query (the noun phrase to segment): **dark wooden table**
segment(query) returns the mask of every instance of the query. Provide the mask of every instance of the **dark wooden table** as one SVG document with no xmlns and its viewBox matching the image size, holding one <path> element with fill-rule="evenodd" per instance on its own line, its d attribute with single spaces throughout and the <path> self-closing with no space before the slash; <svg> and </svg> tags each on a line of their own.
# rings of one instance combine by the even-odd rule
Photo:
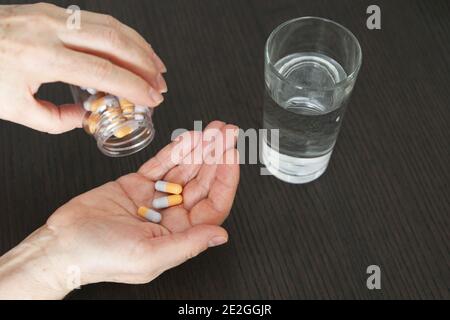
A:
<svg viewBox="0 0 450 320">
<path fill-rule="evenodd" d="M 225 224 L 230 234 L 229 244 L 206 253 L 144 285 L 100 284 L 86 286 L 68 296 L 74 299 L 112 298 L 147 299 L 233 299 L 390 298 L 449 298 L 450 273 L 449 268 L 449 204 L 450 10 L 449 1 L 376 1 L 382 12 L 382 29 L 373 31 L 366 29 L 366 8 L 374 1 L 228 0 L 126 1 L 71 1 L 57 3 L 64 7 L 76 3 L 83 9 L 111 14 L 136 29 L 152 43 L 167 64 L 169 93 L 154 117 L 157 133 L 156 138 L 150 147 L 136 155 L 121 159 L 108 159 L 98 151 L 93 140 L 80 130 L 57 136 L 39 133 L 12 123 L 0 121 L 0 254 L 8 250 L 45 222 L 53 211 L 74 196 L 133 170 L 169 142 L 171 132 L 176 128 L 193 128 L 193 120 L 209 121 L 218 119 L 239 125 L 244 129 L 261 127 L 263 87 L 263 47 L 270 32 L 279 24 L 294 17 L 312 15 L 330 18 L 348 27 L 359 39 L 364 52 L 363 65 L 329 169 L 318 181 L 305 185 L 289 185 L 269 176 L 260 176 L 260 165 L 243 165 L 239 190 L 231 215 Z M 60 103 L 72 100 L 67 86 L 59 84 L 43 87 L 39 95 Z M 366 286 L 366 267 L 373 264 L 381 266 L 382 290 L 368 290 Z"/>
</svg>

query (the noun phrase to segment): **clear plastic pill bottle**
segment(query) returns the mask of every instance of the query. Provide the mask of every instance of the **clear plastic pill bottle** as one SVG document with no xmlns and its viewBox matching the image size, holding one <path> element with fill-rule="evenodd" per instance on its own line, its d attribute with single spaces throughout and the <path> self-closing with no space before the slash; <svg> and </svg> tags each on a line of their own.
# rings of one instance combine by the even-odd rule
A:
<svg viewBox="0 0 450 320">
<path fill-rule="evenodd" d="M 155 133 L 152 118 L 152 109 L 144 106 L 135 105 L 125 99 L 108 94 L 109 93 L 99 92 L 94 89 L 71 86 L 72 95 L 76 103 L 81 104 L 86 111 L 83 122 L 83 128 L 87 133 L 95 138 L 98 147 L 106 156 L 117 157 L 126 156 L 137 152 L 148 146 L 153 139 Z"/>
</svg>

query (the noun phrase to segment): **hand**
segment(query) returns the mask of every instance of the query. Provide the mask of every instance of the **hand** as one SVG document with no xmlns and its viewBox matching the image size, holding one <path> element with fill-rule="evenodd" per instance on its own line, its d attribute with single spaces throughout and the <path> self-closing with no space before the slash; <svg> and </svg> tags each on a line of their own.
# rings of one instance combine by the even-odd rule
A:
<svg viewBox="0 0 450 320">
<path fill-rule="evenodd" d="M 56 211 L 49 219 L 47 224 L 14 250 L 23 250 L 24 246 L 35 248 L 37 258 L 32 268 L 9 268 L 31 270 L 24 273 L 34 276 L 16 275 L 20 279 L 26 279 L 27 297 L 39 291 L 38 297 L 62 298 L 66 293 L 67 267 L 76 266 L 81 271 L 81 284 L 107 281 L 131 283 L 147 283 L 166 270 L 175 266 L 211 247 L 225 243 L 228 239 L 227 232 L 219 226 L 226 218 L 231 208 L 239 180 L 238 152 L 235 148 L 236 134 L 225 137 L 226 130 L 236 132 L 236 127 L 216 121 L 209 124 L 204 132 L 187 132 L 163 149 L 137 171 L 76 197 Z M 162 195 L 154 191 L 154 182 L 161 179 L 182 184 L 184 201 L 181 205 L 161 210 L 162 220 L 159 225 L 146 221 L 137 215 L 137 207 L 148 206 L 152 199 Z M 2 278 L 6 271 L 1 267 L 9 264 L 0 259 L 0 298 L 6 285 Z M 23 288 L 9 276 L 9 287 L 19 290 L 15 295 L 23 297 Z M 39 288 L 34 289 L 33 283 L 39 283 Z M 198 163 L 192 163 L 191 159 L 199 159 Z M 53 284 L 43 288 L 43 283 Z M 14 294 L 8 289 L 8 297 Z M 5 255 L 7 261 L 11 253 Z M 45 269 L 45 273 L 36 273 Z"/>
<path fill-rule="evenodd" d="M 125 98 L 139 105 L 156 106 L 163 101 L 162 93 L 167 91 L 167 86 L 161 74 L 166 71 L 166 67 L 147 42 L 134 30 L 118 21 L 111 16 L 81 11 L 80 30 L 67 28 L 67 21 L 69 17 L 65 10 L 50 4 L 41 3 L 30 5 L 0 5 L 0 118 L 22 124 L 37 130 L 56 134 L 81 126 L 84 112 L 78 105 L 65 105 L 58 107 L 48 101 L 41 101 L 33 98 L 41 84 L 60 81 L 86 87 L 90 87 Z"/>
</svg>

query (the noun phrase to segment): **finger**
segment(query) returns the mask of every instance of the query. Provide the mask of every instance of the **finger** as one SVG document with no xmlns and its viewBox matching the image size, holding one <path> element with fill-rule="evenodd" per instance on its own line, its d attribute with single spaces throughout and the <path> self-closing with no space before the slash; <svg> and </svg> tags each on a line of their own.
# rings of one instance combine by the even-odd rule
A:
<svg viewBox="0 0 450 320">
<path fill-rule="evenodd" d="M 92 55 L 65 48 L 58 53 L 56 60 L 45 70 L 50 82 L 61 81 L 84 87 L 90 87 L 122 97 L 140 105 L 156 106 L 163 101 L 162 95 L 150 86 L 150 84 L 140 77 L 133 73 L 125 69 L 115 65 L 109 61 Z"/>
<path fill-rule="evenodd" d="M 150 240 L 152 262 L 158 274 L 176 266 L 196 256 L 207 249 L 207 248 L 223 244 L 228 241 L 228 236 L 226 231 L 222 227 L 207 225 L 200 225 L 202 226 L 197 226 L 180 233 L 176 233 L 163 237 Z"/>
<path fill-rule="evenodd" d="M 156 53 L 148 42 L 135 30 L 127 25 L 122 23 L 115 18 L 109 15 L 95 13 L 87 11 L 82 11 L 83 19 L 87 22 L 91 24 L 103 25 L 109 28 L 117 29 L 117 30 L 126 34 L 127 38 L 142 48 L 147 52 L 149 58 L 151 58 L 157 67 L 159 72 L 163 73 L 167 71 L 166 67 L 162 61 Z"/>
<path fill-rule="evenodd" d="M 159 72 L 163 73 L 167 73 L 167 69 L 165 65 L 161 59 L 156 53 L 151 45 L 135 30 L 127 25 L 123 24 L 124 23 L 119 22 L 119 28 L 123 30 L 122 31 L 126 33 L 128 37 L 134 41 L 137 44 L 141 46 L 146 50 L 147 50 L 150 56 L 154 63 L 157 67 Z"/>
<path fill-rule="evenodd" d="M 60 34 L 60 38 L 66 46 L 78 51 L 93 54 L 111 61 L 115 64 L 131 71 L 147 81 L 154 88 L 160 92 L 167 92 L 167 86 L 165 81 L 147 50 L 131 41 L 125 32 L 121 31 L 123 28 L 114 28 L 96 24 L 85 23 L 81 29 L 76 32 L 69 30 Z"/>
<path fill-rule="evenodd" d="M 171 170 L 165 175 L 164 180 L 169 181 L 180 184 L 184 186 L 193 178 L 197 175 L 198 171 L 203 163 L 203 155 L 206 154 L 211 147 L 210 145 L 214 143 L 214 139 L 221 133 L 221 129 L 225 126 L 225 123 L 220 121 L 211 121 L 203 131 L 202 135 L 202 141 L 195 148 L 190 155 L 184 158 L 182 162 Z M 204 136 L 208 137 L 213 135 L 213 139 L 207 140 L 203 139 Z"/>
<path fill-rule="evenodd" d="M 167 69 L 163 61 L 162 60 L 156 53 L 152 47 L 137 31 L 130 27 L 124 24 L 121 24 L 122 27 L 127 34 L 137 43 L 141 45 L 150 52 L 150 57 L 151 57 L 158 69 L 160 73 L 166 73 Z"/>
<path fill-rule="evenodd" d="M 214 143 L 214 139 L 208 140 L 201 139 L 201 140 L 190 154 L 184 158 L 180 164 L 176 166 L 164 175 L 163 180 L 169 181 L 180 184 L 184 186 L 194 177 L 196 176 L 203 162 L 203 155 L 207 153 L 210 149 L 210 145 Z M 192 225 L 189 219 L 189 213 L 185 208 L 183 204 L 175 207 L 168 208 L 161 211 L 162 217 L 161 225 L 163 226 L 172 232 L 180 232 L 192 227 Z M 226 126 L 224 122 L 218 121 L 211 121 L 208 125 L 202 132 L 202 136 L 211 137 L 211 136 L 215 138 L 222 133 L 222 129 Z M 189 191 L 188 193 L 187 203 L 189 203 Z M 184 201 L 186 202 L 186 197 L 184 197 Z"/>
<path fill-rule="evenodd" d="M 154 157 L 142 165 L 138 172 L 152 181 L 160 180 L 167 172 L 179 164 L 197 145 L 201 139 L 201 132 L 189 131 L 191 132 L 186 132 L 177 137 L 174 141 L 165 147 Z"/>
<path fill-rule="evenodd" d="M 181 205 L 171 207 L 160 211 L 162 218 L 160 224 L 168 230 L 173 233 L 182 232 L 192 227 L 189 218 L 189 212 Z"/>
<path fill-rule="evenodd" d="M 191 197 L 189 188 L 183 192 L 184 200 L 184 204 L 177 206 L 168 208 L 161 211 L 162 217 L 161 225 L 172 232 L 181 232 L 195 225 L 206 223 L 219 225 L 225 220 L 228 215 L 232 205 L 239 179 L 239 162 L 238 151 L 235 149 L 230 149 L 223 156 L 222 165 L 218 166 L 215 174 L 217 174 L 215 180 L 212 184 L 207 198 L 201 201 L 194 206 L 191 213 L 185 208 Z"/>
<path fill-rule="evenodd" d="M 133 213 L 138 216 L 137 212 L 137 208 L 143 206 L 147 207 L 153 198 L 155 193 L 154 182 L 137 173 L 132 173 L 121 177 L 116 180 L 127 195 L 134 204 L 135 208 L 134 207 Z"/>
<path fill-rule="evenodd" d="M 234 148 L 236 144 L 238 128 L 233 125 L 227 125 L 222 128 L 219 138 L 215 137 L 213 143 L 209 145 L 203 156 L 203 162 L 204 162 L 195 178 L 188 182 L 183 192 L 185 199 L 184 204 L 185 208 L 189 210 L 197 203 L 208 195 L 210 188 L 216 177 L 217 165 L 223 162 L 223 155 L 225 151 Z"/>
<path fill-rule="evenodd" d="M 167 72 L 167 68 L 163 61 L 162 60 L 156 53 L 152 48 L 153 51 L 152 56 L 153 60 L 154 60 L 156 65 L 158 66 L 159 70 L 161 73 L 165 73 Z"/>
<path fill-rule="evenodd" d="M 193 225 L 204 224 L 214 224 L 219 225 L 226 219 L 231 209 L 238 185 L 240 172 L 238 151 L 235 149 L 230 149 L 225 152 L 223 156 L 223 164 L 217 165 L 214 181 L 212 183 L 206 198 L 197 203 L 192 209 L 189 215 L 191 224 Z M 184 198 L 188 198 L 187 193 Z"/>
<path fill-rule="evenodd" d="M 21 123 L 24 125 L 33 129 L 53 134 L 57 134 L 72 130 L 72 129 L 81 127 L 83 118 L 85 111 L 78 105 L 73 104 L 61 105 L 59 107 L 48 101 L 38 100 L 30 106 L 21 118 Z"/>
</svg>

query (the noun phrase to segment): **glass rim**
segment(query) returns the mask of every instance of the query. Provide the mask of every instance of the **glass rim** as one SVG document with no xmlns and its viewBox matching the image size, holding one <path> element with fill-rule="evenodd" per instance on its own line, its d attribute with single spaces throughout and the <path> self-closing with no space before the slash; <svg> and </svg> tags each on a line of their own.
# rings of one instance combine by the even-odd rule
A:
<svg viewBox="0 0 450 320">
<path fill-rule="evenodd" d="M 289 20 L 279 25 L 272 31 L 267 40 L 265 46 L 265 55 L 266 63 L 274 74 L 283 81 L 285 81 L 290 84 L 294 87 L 298 89 L 314 89 L 323 91 L 332 90 L 341 87 L 346 84 L 354 80 L 358 73 L 362 64 L 362 52 L 360 44 L 356 37 L 349 29 L 338 23 L 329 19 L 319 17 L 311 16 L 303 16 L 305 17 L 300 17 Z M 296 22 L 302 21 L 303 20 L 316 20 L 322 22 L 330 23 L 337 27 L 341 29 L 350 36 L 357 46 L 358 61 L 357 65 L 352 72 L 343 79 L 331 86 L 324 87 L 310 86 L 301 86 L 295 83 L 284 76 L 277 70 L 269 56 L 269 45 L 273 40 L 280 30 L 286 26 Z"/>
</svg>

